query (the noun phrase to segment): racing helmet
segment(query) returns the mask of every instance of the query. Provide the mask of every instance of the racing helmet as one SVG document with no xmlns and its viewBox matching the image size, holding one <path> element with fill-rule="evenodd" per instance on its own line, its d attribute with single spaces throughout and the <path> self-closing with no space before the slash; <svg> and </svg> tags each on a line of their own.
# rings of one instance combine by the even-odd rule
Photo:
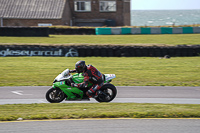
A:
<svg viewBox="0 0 200 133">
<path fill-rule="evenodd" d="M 75 65 L 76 72 L 81 73 L 83 72 L 86 67 L 85 61 L 78 61 Z"/>
</svg>

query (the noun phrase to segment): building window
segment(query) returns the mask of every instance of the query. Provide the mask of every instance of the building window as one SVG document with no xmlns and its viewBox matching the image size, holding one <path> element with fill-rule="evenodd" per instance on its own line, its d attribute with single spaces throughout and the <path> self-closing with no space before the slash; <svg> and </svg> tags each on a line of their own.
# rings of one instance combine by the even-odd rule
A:
<svg viewBox="0 0 200 133">
<path fill-rule="evenodd" d="M 100 11 L 103 12 L 112 12 L 116 11 L 116 1 L 100 1 Z"/>
<path fill-rule="evenodd" d="M 91 11 L 91 2 L 89 1 L 75 1 L 74 3 L 74 7 L 75 11 L 87 11 L 85 12 L 90 11 Z"/>
</svg>

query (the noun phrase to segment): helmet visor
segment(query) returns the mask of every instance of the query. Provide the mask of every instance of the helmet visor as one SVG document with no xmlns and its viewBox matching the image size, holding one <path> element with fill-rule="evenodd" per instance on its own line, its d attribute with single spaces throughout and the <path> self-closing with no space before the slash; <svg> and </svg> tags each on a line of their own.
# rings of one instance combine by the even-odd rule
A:
<svg viewBox="0 0 200 133">
<path fill-rule="evenodd" d="M 76 66 L 76 70 L 78 73 L 82 73 L 83 71 L 83 67 L 79 66 L 77 68 Z"/>
</svg>

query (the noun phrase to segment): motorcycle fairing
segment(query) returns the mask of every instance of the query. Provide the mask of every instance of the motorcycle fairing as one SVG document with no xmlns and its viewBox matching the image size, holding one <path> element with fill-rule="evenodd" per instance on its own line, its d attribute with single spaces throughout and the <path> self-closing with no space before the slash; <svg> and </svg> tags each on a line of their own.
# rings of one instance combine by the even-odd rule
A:
<svg viewBox="0 0 200 133">
<path fill-rule="evenodd" d="M 83 82 L 84 80 L 84 76 L 83 78 L 82 73 L 77 73 L 72 76 L 71 74 L 70 76 L 69 69 L 67 69 L 65 70 L 55 78 L 54 82 L 52 87 L 56 88 L 60 88 L 66 95 L 66 100 L 75 100 L 82 99 L 84 94 L 83 91 L 75 87 L 72 87 L 66 84 L 66 80 L 69 80 L 71 78 L 73 82 L 78 84 Z M 116 75 L 114 74 L 105 74 L 105 76 L 104 83 L 108 83 L 111 82 L 112 79 L 116 77 Z M 92 84 L 93 83 L 89 83 L 88 86 L 91 86 Z"/>
<path fill-rule="evenodd" d="M 61 81 L 59 82 L 55 82 L 53 85 L 54 88 L 59 88 L 65 93 L 67 97 L 66 96 L 66 100 L 73 100 L 82 99 L 83 97 L 83 91 L 75 87 L 72 87 L 65 84 L 65 81 Z"/>
<path fill-rule="evenodd" d="M 103 74 L 105 75 L 105 79 L 104 83 L 110 82 L 110 81 L 116 77 L 116 75 L 114 74 Z"/>
</svg>

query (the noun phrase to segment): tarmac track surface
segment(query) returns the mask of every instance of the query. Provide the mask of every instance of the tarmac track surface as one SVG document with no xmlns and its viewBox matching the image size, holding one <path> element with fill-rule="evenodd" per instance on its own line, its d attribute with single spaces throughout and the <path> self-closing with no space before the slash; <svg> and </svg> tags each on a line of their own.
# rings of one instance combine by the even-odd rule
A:
<svg viewBox="0 0 200 133">
<path fill-rule="evenodd" d="M 0 133 L 95 133 L 149 133 L 198 133 L 200 130 L 200 119 L 91 119 L 89 120 L 61 120 L 39 121 L 34 121 L 12 122 L 6 122 L 0 123 Z"/>
<path fill-rule="evenodd" d="M 81 133 L 85 132 L 90 133 L 96 132 L 95 133 L 139 133 L 198 133 L 200 130 L 200 119 L 86 119 L 82 120 L 54 120 L 32 121 L 6 122 L 0 122 L 0 133 L 50 133 L 60 132 L 73 133 Z M 196 104 L 200 104 L 200 87 L 139 87 L 141 86 L 128 87 L 118 86 L 117 88 L 118 92 L 117 97 L 111 102 L 120 102 L 151 103 L 167 103 Z M 45 99 L 45 95 L 46 91 L 51 87 L 47 86 L 29 87 L 0 87 L 0 104 L 7 104 L 20 103 L 24 104 L 33 103 L 48 103 Z M 74 101 L 77 102 L 97 102 L 91 98 L 91 101 Z M 68 103 L 70 101 L 64 101 L 64 103 Z"/>
<path fill-rule="evenodd" d="M 175 87 L 145 86 L 117 86 L 117 88 L 118 92 L 116 98 L 111 102 L 122 103 L 128 103 L 132 102 L 139 103 L 164 103 L 169 104 L 167 103 L 184 104 L 200 104 L 200 87 Z M 48 103 L 45 98 L 45 95 L 50 86 L 20 86 L 18 87 L 0 87 L 0 104 L 21 104 L 40 103 Z M 90 100 L 92 101 L 63 101 L 63 103 L 70 103 L 74 102 L 79 103 L 85 103 L 98 102 L 93 99 Z"/>
</svg>

